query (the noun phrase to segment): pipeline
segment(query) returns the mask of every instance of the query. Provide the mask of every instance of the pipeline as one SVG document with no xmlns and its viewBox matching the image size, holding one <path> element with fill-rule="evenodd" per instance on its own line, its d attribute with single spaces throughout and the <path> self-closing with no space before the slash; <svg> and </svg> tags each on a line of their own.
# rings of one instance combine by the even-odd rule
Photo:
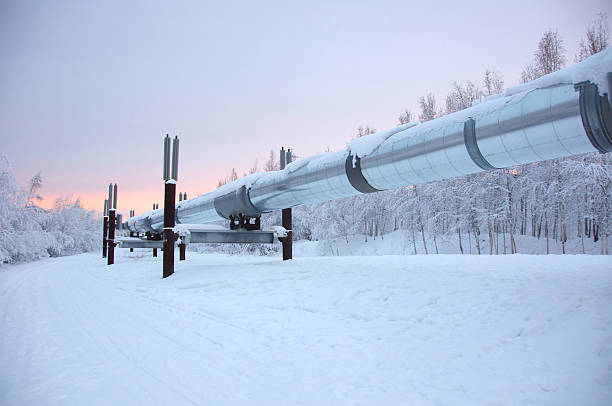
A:
<svg viewBox="0 0 612 406">
<path fill-rule="evenodd" d="M 609 95 L 612 87 L 612 49 L 608 49 L 577 64 L 508 90 L 500 95 L 491 96 L 469 108 L 423 123 L 409 123 L 351 141 L 344 150 L 313 155 L 293 162 L 280 171 L 255 173 L 222 186 L 216 190 L 198 197 L 179 202 L 176 206 L 176 223 L 206 223 L 235 216 L 258 217 L 263 213 L 306 204 L 328 201 L 345 197 L 445 179 L 518 165 L 592 152 L 606 153 L 612 151 L 612 112 Z M 126 220 L 129 231 L 160 233 L 163 229 L 163 208 Z"/>
</svg>

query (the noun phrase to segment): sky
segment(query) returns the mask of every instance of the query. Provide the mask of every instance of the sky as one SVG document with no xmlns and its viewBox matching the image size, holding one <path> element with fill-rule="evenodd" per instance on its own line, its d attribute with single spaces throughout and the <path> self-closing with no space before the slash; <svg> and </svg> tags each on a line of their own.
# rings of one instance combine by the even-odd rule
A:
<svg viewBox="0 0 612 406">
<path fill-rule="evenodd" d="M 595 0 L 575 1 L 439 1 L 435 2 L 381 1 L 241 1 L 14 1 L 0 0 L 0 153 L 8 158 L 21 185 L 39 171 L 43 176 L 43 206 L 50 207 L 59 196 L 80 197 L 85 207 L 101 211 L 109 182 L 118 183 L 118 210 L 127 213 L 131 208 L 141 215 L 156 201 L 163 207 L 162 155 L 164 134 L 178 135 L 181 142 L 177 191 L 185 191 L 190 198 L 212 190 L 234 167 L 241 176 L 258 161 L 260 170 L 272 150 L 289 147 L 299 156 L 343 148 L 361 124 L 383 130 L 397 125 L 398 115 L 406 108 L 418 115 L 417 99 L 431 91 L 442 105 L 453 81 L 481 83 L 485 69 L 495 70 L 503 76 L 506 87 L 518 84 L 522 68 L 531 61 L 539 39 L 546 29 L 557 29 L 567 49 L 568 64 L 572 64 L 581 38 L 599 11 L 612 16 L 612 2 Z"/>
</svg>

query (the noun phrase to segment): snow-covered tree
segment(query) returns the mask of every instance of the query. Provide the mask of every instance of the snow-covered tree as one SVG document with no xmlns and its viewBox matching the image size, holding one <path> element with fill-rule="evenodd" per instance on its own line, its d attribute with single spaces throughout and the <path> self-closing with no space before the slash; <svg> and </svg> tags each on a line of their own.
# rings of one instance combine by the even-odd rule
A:
<svg viewBox="0 0 612 406">
<path fill-rule="evenodd" d="M 439 116 L 440 116 L 440 111 L 437 106 L 437 103 L 435 97 L 432 93 L 428 93 L 425 97 L 420 97 L 418 101 L 420 110 L 419 119 L 422 123 L 423 122 L 429 121 Z"/>
<path fill-rule="evenodd" d="M 99 234 L 101 225 L 99 215 L 82 207 L 78 199 L 64 198 L 57 201 L 55 207 L 51 210 L 46 210 L 33 204 L 32 196 L 36 194 L 42 184 L 42 178 L 39 174 L 34 177 L 25 191 L 18 186 L 7 158 L 1 156 L 0 161 L 0 263 L 7 263 L 26 262 L 49 256 L 69 255 L 92 250 L 99 247 L 100 241 Z"/>
<path fill-rule="evenodd" d="M 556 71 L 560 69 L 564 66 L 566 61 L 565 50 L 562 39 L 556 31 L 552 30 L 548 30 L 543 35 L 539 42 L 538 47 L 534 54 L 534 63 L 526 66 L 523 71 L 521 79 L 523 83 L 533 80 L 545 75 Z"/>
<path fill-rule="evenodd" d="M 377 130 L 374 128 L 370 128 L 370 127 L 366 125 L 367 126 L 360 126 L 358 127 L 356 136 L 357 138 L 362 137 L 367 135 L 376 133 Z"/>
<path fill-rule="evenodd" d="M 451 92 L 449 94 L 446 99 L 446 114 L 448 114 L 471 107 L 473 102 L 482 98 L 482 91 L 473 83 L 471 81 L 467 81 L 465 85 L 455 82 L 453 83 Z"/>
<path fill-rule="evenodd" d="M 274 171 L 279 169 L 279 163 L 277 159 L 277 154 L 273 151 L 275 150 L 270 150 L 269 157 L 264 166 L 264 171 Z"/>
<path fill-rule="evenodd" d="M 483 92 L 484 96 L 488 96 L 502 93 L 504 90 L 504 83 L 502 78 L 500 74 L 495 71 L 487 69 L 485 72 L 483 80 Z"/>
<path fill-rule="evenodd" d="M 398 120 L 399 124 L 400 125 L 408 123 L 412 121 L 412 112 L 407 109 L 403 109 L 405 110 L 398 116 Z"/>
<path fill-rule="evenodd" d="M 599 13 L 594 21 L 587 29 L 585 38 L 581 39 L 578 52 L 575 58 L 576 62 L 581 61 L 595 54 L 600 52 L 608 47 L 610 41 L 609 36 L 609 31 L 607 17 L 607 13 Z"/>
</svg>

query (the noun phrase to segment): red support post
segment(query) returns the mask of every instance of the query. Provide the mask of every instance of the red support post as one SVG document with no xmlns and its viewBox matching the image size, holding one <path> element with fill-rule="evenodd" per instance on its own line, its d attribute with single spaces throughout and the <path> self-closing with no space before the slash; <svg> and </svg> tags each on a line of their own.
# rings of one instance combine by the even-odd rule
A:
<svg viewBox="0 0 612 406">
<path fill-rule="evenodd" d="M 110 265 L 114 264 L 114 253 L 115 241 L 114 243 L 115 235 L 115 228 L 116 224 L 115 209 L 113 208 L 109 210 L 108 234 L 107 244 L 108 244 L 107 260 L 107 264 Z"/>
<path fill-rule="evenodd" d="M 292 259 L 292 211 L 291 207 L 286 209 L 282 209 L 282 227 L 287 230 L 287 236 L 283 238 L 282 242 L 283 260 L 287 260 Z"/>
<path fill-rule="evenodd" d="M 282 244 L 283 260 L 287 260 L 292 259 L 292 208 L 287 208 L 282 210 L 282 227 L 286 229 L 287 233 L 286 237 L 282 237 Z M 292 155 L 290 149 L 286 151 L 281 147 L 280 156 L 280 168 L 281 170 L 285 169 L 286 165 L 292 162 Z"/>
<path fill-rule="evenodd" d="M 185 260 L 186 250 L 186 244 L 182 243 L 178 245 L 179 247 L 180 258 L 178 258 L 182 261 Z"/>
<path fill-rule="evenodd" d="M 108 225 L 109 221 L 108 216 L 105 215 L 103 218 L 103 235 L 102 254 L 103 258 L 107 258 L 107 243 Z"/>
<path fill-rule="evenodd" d="M 171 276 L 174 272 L 174 257 L 175 235 L 173 229 L 175 225 L 175 211 L 176 185 L 175 181 L 170 180 L 165 183 L 164 215 L 164 229 L 163 234 L 164 238 L 163 245 L 163 278 Z"/>
</svg>

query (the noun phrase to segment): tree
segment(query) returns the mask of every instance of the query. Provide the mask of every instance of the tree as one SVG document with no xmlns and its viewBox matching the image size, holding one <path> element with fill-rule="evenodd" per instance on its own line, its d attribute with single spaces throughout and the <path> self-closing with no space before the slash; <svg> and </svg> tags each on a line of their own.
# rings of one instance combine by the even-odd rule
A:
<svg viewBox="0 0 612 406">
<path fill-rule="evenodd" d="M 249 174 L 252 174 L 257 172 L 258 170 L 258 161 L 256 158 L 253 165 L 249 170 Z"/>
<path fill-rule="evenodd" d="M 405 110 L 401 113 L 400 114 L 398 118 L 399 124 L 400 125 L 406 124 L 412 121 L 412 112 L 407 109 L 403 109 Z"/>
<path fill-rule="evenodd" d="M 533 65 L 530 64 L 525 66 L 521 74 L 521 83 L 525 83 L 536 79 L 541 76 L 542 76 L 539 72 L 537 68 Z"/>
<path fill-rule="evenodd" d="M 374 128 L 370 128 L 370 127 L 366 125 L 365 127 L 363 126 L 359 126 L 357 130 L 357 138 L 362 137 L 367 135 L 376 133 L 377 130 Z"/>
<path fill-rule="evenodd" d="M 235 168 L 232 168 L 229 177 L 229 182 L 232 182 L 238 179 L 238 176 L 236 171 Z"/>
<path fill-rule="evenodd" d="M 456 82 L 453 82 L 453 89 L 446 99 L 446 114 L 448 114 L 471 107 L 474 101 L 479 100 L 482 96 L 482 91 L 475 85 L 471 81 L 467 81 L 465 85 L 462 85 Z"/>
<path fill-rule="evenodd" d="M 556 31 L 548 30 L 543 35 L 538 44 L 538 48 L 534 54 L 534 61 L 532 65 L 527 65 L 523 70 L 521 79 L 523 83 L 533 80 L 556 71 L 560 69 L 564 66 L 566 61 L 565 52 L 563 41 Z"/>
<path fill-rule="evenodd" d="M 11 166 L 7 159 L 0 154 L 0 263 L 14 263 L 31 261 L 41 258 L 51 256 L 69 255 L 92 250 L 99 246 L 100 214 L 82 208 L 79 199 L 75 201 L 68 197 L 56 201 L 55 207 L 49 211 L 29 203 L 28 199 L 35 196 L 42 183 L 40 174 L 35 175 L 26 188 L 22 189 L 17 185 Z"/>
<path fill-rule="evenodd" d="M 607 17 L 607 13 L 598 13 L 597 17 L 587 29 L 586 36 L 585 38 L 581 39 L 578 52 L 575 58 L 576 62 L 581 61 L 607 48 L 609 43 L 609 33 Z"/>
<path fill-rule="evenodd" d="M 223 179 L 219 180 L 218 183 L 217 187 L 220 187 L 226 184 L 234 181 L 238 179 L 238 176 L 236 171 L 235 168 L 232 168 L 228 176 L 227 176 Z"/>
<path fill-rule="evenodd" d="M 42 187 L 42 177 L 40 171 L 30 179 L 27 200 L 27 205 L 34 205 L 34 200 L 41 201 L 43 200 L 43 197 L 38 194 L 38 192 Z"/>
<path fill-rule="evenodd" d="M 425 97 L 420 97 L 418 102 L 421 112 L 419 115 L 419 121 L 424 122 L 429 121 L 439 116 L 441 112 L 438 110 L 437 103 L 435 97 L 432 93 L 428 93 Z"/>
<path fill-rule="evenodd" d="M 276 159 L 276 155 L 274 151 L 275 150 L 270 150 L 268 161 L 265 163 L 264 168 L 265 171 L 273 171 L 278 169 L 279 165 Z"/>
<path fill-rule="evenodd" d="M 488 96 L 502 93 L 504 90 L 504 83 L 501 75 L 494 71 L 487 69 L 485 72 L 483 82 L 483 92 L 484 96 Z"/>
</svg>

